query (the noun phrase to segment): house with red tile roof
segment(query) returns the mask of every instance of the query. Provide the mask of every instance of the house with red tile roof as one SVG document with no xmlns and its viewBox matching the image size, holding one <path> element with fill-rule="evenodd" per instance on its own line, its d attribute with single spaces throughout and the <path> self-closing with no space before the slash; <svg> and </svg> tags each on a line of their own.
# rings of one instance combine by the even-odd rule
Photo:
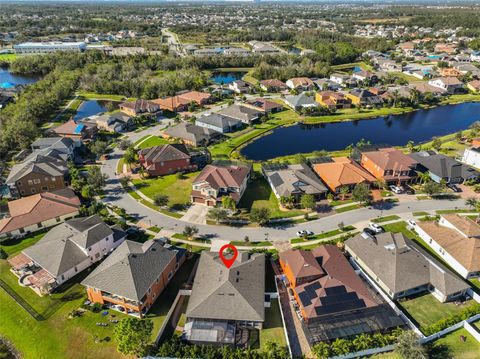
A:
<svg viewBox="0 0 480 359">
<path fill-rule="evenodd" d="M 67 188 L 52 192 L 46 192 L 26 197 L 16 200 L 8 202 L 9 216 L 0 220 L 0 238 L 16 236 L 21 236 L 41 229 L 50 227 L 62 222 L 79 214 L 80 200 L 71 189 Z"/>
<path fill-rule="evenodd" d="M 264 80 L 260 81 L 260 88 L 265 91 L 270 92 L 279 92 L 284 91 L 288 89 L 287 85 L 283 82 L 277 79 L 267 79 L 269 80 Z"/>
<path fill-rule="evenodd" d="M 305 334 L 311 346 L 322 341 L 331 342 L 338 338 L 348 337 L 365 333 L 372 333 L 384 331 L 404 324 L 402 320 L 383 302 L 377 294 L 370 289 L 356 273 L 340 250 L 334 245 L 323 245 L 310 251 L 293 249 L 280 253 L 279 262 L 285 276 L 287 284 L 292 290 L 302 316 Z"/>
<path fill-rule="evenodd" d="M 229 196 L 238 204 L 247 186 L 251 171 L 251 166 L 247 165 L 207 165 L 192 183 L 191 202 L 203 204 L 209 206 L 213 206 L 222 201 L 222 197 Z"/>
</svg>

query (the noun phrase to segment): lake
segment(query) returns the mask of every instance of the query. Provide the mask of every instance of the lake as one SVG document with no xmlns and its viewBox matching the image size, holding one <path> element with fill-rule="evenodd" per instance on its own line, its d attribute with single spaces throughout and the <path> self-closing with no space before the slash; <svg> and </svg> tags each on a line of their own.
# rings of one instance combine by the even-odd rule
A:
<svg viewBox="0 0 480 359">
<path fill-rule="evenodd" d="M 253 160 L 265 160 L 277 157 L 321 150 L 333 151 L 345 149 L 348 145 L 356 143 L 363 138 L 371 143 L 396 145 L 404 145 L 411 140 L 416 143 L 428 141 L 435 136 L 440 136 L 466 129 L 474 122 L 480 120 L 480 103 L 464 103 L 455 105 L 441 106 L 432 109 L 415 111 L 406 114 L 345 122 L 321 124 L 317 125 L 298 125 L 278 128 L 248 145 L 240 151 L 247 158 Z"/>
<path fill-rule="evenodd" d="M 7 89 L 15 87 L 17 85 L 25 85 L 30 84 L 36 82 L 40 79 L 40 76 L 28 76 L 15 74 L 11 73 L 8 69 L 0 68 L 0 89 Z"/>
<path fill-rule="evenodd" d="M 95 115 L 101 113 L 110 111 L 118 108 L 118 104 L 117 102 L 101 100 L 88 100 L 90 101 L 85 101 L 81 104 L 73 118 L 76 120 Z M 110 107 L 111 105 L 112 103 L 113 107 Z"/>
<path fill-rule="evenodd" d="M 223 84 L 228 84 L 234 81 L 242 79 L 242 77 L 247 73 L 245 72 L 235 71 L 237 72 L 213 72 L 212 75 L 211 79 L 214 83 L 222 85 Z"/>
</svg>

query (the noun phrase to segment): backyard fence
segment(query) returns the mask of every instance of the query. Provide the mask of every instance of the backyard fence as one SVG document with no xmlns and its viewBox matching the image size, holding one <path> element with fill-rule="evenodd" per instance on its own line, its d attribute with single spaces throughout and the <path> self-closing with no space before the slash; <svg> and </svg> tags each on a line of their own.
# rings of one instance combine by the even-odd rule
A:
<svg viewBox="0 0 480 359">
<path fill-rule="evenodd" d="M 37 321 L 42 321 L 46 319 L 39 313 L 28 303 L 20 296 L 6 283 L 2 280 L 0 278 L 0 287 L 19 305 Z"/>
<path fill-rule="evenodd" d="M 190 296 L 191 294 L 191 290 L 180 289 L 172 305 L 169 310 L 163 323 L 156 337 L 155 342 L 156 346 L 158 346 L 163 334 L 165 330 L 169 324 L 171 317 L 180 299 L 180 297 L 185 296 Z"/>
<path fill-rule="evenodd" d="M 286 328 L 286 324 L 283 311 L 285 309 L 282 307 L 282 303 L 281 298 L 278 297 L 278 300 L 279 306 L 282 322 L 283 329 L 286 340 L 290 358 L 293 358 L 290 342 L 288 333 Z M 275 276 L 275 282 L 276 292 L 279 293 L 277 279 L 281 276 Z"/>
</svg>

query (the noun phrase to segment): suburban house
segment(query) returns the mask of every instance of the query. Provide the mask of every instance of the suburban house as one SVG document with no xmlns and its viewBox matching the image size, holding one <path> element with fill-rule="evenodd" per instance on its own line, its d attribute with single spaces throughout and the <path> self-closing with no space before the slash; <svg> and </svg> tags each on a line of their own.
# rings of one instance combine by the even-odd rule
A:
<svg viewBox="0 0 480 359">
<path fill-rule="evenodd" d="M 23 284 L 30 287 L 40 294 L 48 293 L 111 253 L 117 247 L 125 240 L 126 234 L 118 226 L 110 227 L 97 215 L 71 219 L 53 228 L 37 243 L 23 250 L 21 254 L 8 260 L 15 274 L 19 277 Z"/>
<path fill-rule="evenodd" d="M 45 150 L 37 150 L 23 161 L 12 166 L 11 170 L 5 182 L 9 188 L 10 192 L 13 197 L 24 196 L 48 191 L 61 189 L 66 187 L 65 177 L 68 172 L 68 168 L 67 163 L 68 155 L 57 150 L 53 150 L 47 155 L 40 154 Z"/>
<path fill-rule="evenodd" d="M 7 202 L 9 215 L 0 220 L 0 238 L 23 236 L 29 233 L 53 226 L 69 218 L 76 217 L 79 213 L 79 209 L 81 204 L 80 200 L 71 189 L 67 188 L 51 192 L 46 192 Z"/>
<path fill-rule="evenodd" d="M 309 78 L 305 77 L 300 77 L 296 78 L 292 78 L 286 81 L 286 85 L 291 89 L 301 91 L 311 91 L 315 89 L 315 85 L 313 81 Z"/>
<path fill-rule="evenodd" d="M 52 129 L 51 131 L 58 136 L 70 138 L 74 141 L 75 147 L 80 147 L 83 141 L 91 140 L 96 136 L 97 130 L 97 126 L 92 124 L 86 123 L 77 123 L 74 119 L 70 119 L 70 120 Z"/>
<path fill-rule="evenodd" d="M 471 91 L 475 92 L 479 92 L 480 90 L 480 80 L 474 80 L 467 83 L 467 88 Z"/>
<path fill-rule="evenodd" d="M 480 51 L 473 51 L 470 55 L 470 60 L 473 62 L 480 62 Z"/>
<path fill-rule="evenodd" d="M 386 59 L 378 59 L 376 62 L 377 68 L 382 71 L 387 72 L 402 72 L 402 66 L 401 64 L 397 64 L 395 61 Z"/>
<path fill-rule="evenodd" d="M 198 106 L 203 106 L 209 103 L 212 94 L 195 91 L 189 91 L 185 92 L 176 94 L 178 95 L 168 97 L 160 98 L 152 101 L 164 109 L 173 112 L 177 112 L 186 111 L 190 104 L 194 104 Z"/>
<path fill-rule="evenodd" d="M 225 108 L 218 112 L 218 114 L 234 119 L 239 120 L 243 123 L 247 125 L 259 119 L 262 113 L 259 110 L 248 107 L 244 105 L 234 104 Z"/>
<path fill-rule="evenodd" d="M 34 141 L 31 145 L 32 151 L 44 154 L 48 154 L 52 151 L 57 151 L 66 155 L 65 159 L 73 159 L 75 149 L 73 140 L 69 138 L 59 137 L 43 137 Z"/>
<path fill-rule="evenodd" d="M 328 91 L 326 90 L 333 91 L 338 91 L 342 89 L 341 85 L 327 78 L 319 78 L 321 79 L 317 79 L 313 80 L 319 90 L 324 91 Z"/>
<path fill-rule="evenodd" d="M 330 76 L 330 80 L 336 83 L 341 85 L 345 85 L 351 80 L 351 76 L 347 74 L 337 73 L 332 73 Z"/>
<path fill-rule="evenodd" d="M 411 84 L 420 94 L 424 95 L 428 93 L 430 93 L 436 96 L 439 96 L 444 94 L 447 92 L 444 89 L 439 87 L 433 86 L 426 82 L 421 81 L 419 82 L 414 82 Z"/>
<path fill-rule="evenodd" d="M 401 151 L 393 148 L 381 148 L 381 149 L 374 151 L 361 152 L 360 164 L 364 168 L 376 178 L 383 181 L 388 185 L 393 184 L 402 184 L 406 182 L 410 182 L 416 178 L 415 170 L 417 169 L 418 162 Z"/>
<path fill-rule="evenodd" d="M 352 75 L 352 78 L 359 81 L 378 81 L 378 78 L 376 74 L 359 68 L 356 72 L 355 70 Z"/>
<path fill-rule="evenodd" d="M 245 93 L 249 93 L 251 91 L 252 87 L 253 86 L 249 83 L 242 80 L 238 80 L 231 82 L 227 87 L 236 93 L 239 94 Z"/>
<path fill-rule="evenodd" d="M 113 133 L 117 133 L 125 131 L 129 129 L 133 124 L 133 120 L 131 116 L 121 112 L 116 112 L 116 113 L 91 116 L 81 121 L 84 122 L 89 122 L 95 124 L 99 130 L 101 130 Z"/>
<path fill-rule="evenodd" d="M 465 279 L 480 278 L 480 225 L 470 218 L 456 214 L 445 214 L 440 216 L 439 221 L 419 221 L 415 228 L 415 230 L 425 243 L 452 268 Z"/>
<path fill-rule="evenodd" d="M 191 156 L 187 148 L 184 144 L 166 144 L 164 145 L 142 149 L 138 151 L 139 161 L 147 173 L 151 176 L 158 176 L 180 172 L 187 172 L 197 170 L 197 165 L 191 162 Z"/>
<path fill-rule="evenodd" d="M 159 105 L 152 101 L 141 99 L 139 99 L 134 101 L 121 103 L 119 106 L 120 111 L 132 117 L 143 115 L 157 115 L 161 113 L 161 109 Z"/>
<path fill-rule="evenodd" d="M 351 104 L 350 100 L 345 97 L 342 93 L 331 91 L 322 91 L 316 93 L 315 98 L 316 102 L 317 102 L 321 105 L 330 109 L 338 109 L 349 108 Z"/>
<path fill-rule="evenodd" d="M 345 241 L 345 248 L 352 258 L 375 283 L 393 300 L 395 300 L 415 294 L 429 292 L 440 302 L 448 302 L 464 296 L 469 287 L 466 283 L 419 247 L 401 233 L 386 232 L 373 236 L 363 233 Z"/>
<path fill-rule="evenodd" d="M 412 55 L 415 50 L 415 44 L 412 42 L 405 42 L 398 44 L 396 47 L 408 56 Z"/>
<path fill-rule="evenodd" d="M 201 254 L 186 312 L 186 320 L 182 337 L 186 342 L 203 345 L 219 345 L 238 346 L 247 345 L 250 333 L 262 329 L 265 318 L 265 258 L 264 254 L 239 253 L 233 264 L 230 268 L 226 268 L 221 260 L 218 252 L 211 252 L 203 251 Z"/>
<path fill-rule="evenodd" d="M 240 129 L 243 125 L 241 120 L 225 116 L 217 113 L 213 113 L 198 117 L 195 121 L 195 124 L 198 126 L 210 129 L 223 134 L 224 133 L 234 132 Z"/>
<path fill-rule="evenodd" d="M 281 51 L 280 50 L 271 44 L 267 42 L 262 42 L 254 40 L 248 43 L 252 48 L 252 52 L 262 54 L 267 54 L 278 53 Z"/>
<path fill-rule="evenodd" d="M 441 53 L 454 54 L 456 51 L 457 47 L 455 44 L 451 43 L 437 43 L 434 48 L 434 52 L 437 53 Z"/>
<path fill-rule="evenodd" d="M 300 201 L 301 197 L 306 194 L 311 195 L 317 200 L 325 196 L 327 189 L 322 182 L 306 164 L 292 164 L 288 165 L 272 164 L 273 165 L 264 164 L 262 167 L 262 171 L 277 198 L 293 196 L 297 204 Z"/>
<path fill-rule="evenodd" d="M 310 96 L 309 96 L 305 93 L 301 93 L 298 95 L 292 95 L 286 96 L 283 100 L 286 104 L 288 106 L 294 110 L 296 111 L 300 111 L 303 109 L 318 109 L 321 105 L 315 101 L 314 97 Z"/>
<path fill-rule="evenodd" d="M 199 126 L 189 123 L 182 123 L 165 129 L 162 134 L 162 137 L 169 139 L 172 138 L 180 139 L 184 143 L 191 146 L 196 147 L 205 146 L 221 136 L 221 134 L 211 129 Z"/>
<path fill-rule="evenodd" d="M 466 180 L 478 180 L 480 173 L 472 168 L 448 156 L 434 152 L 436 151 L 428 150 L 430 151 L 423 151 L 410 154 L 410 157 L 419 163 L 418 170 L 422 172 L 428 172 L 432 180 L 439 183 L 443 180 L 447 183 L 457 184 L 462 183 Z"/>
<path fill-rule="evenodd" d="M 466 148 L 462 157 L 462 162 L 467 164 L 476 168 L 480 168 L 480 146 L 475 146 L 470 148 Z"/>
<path fill-rule="evenodd" d="M 464 86 L 463 84 L 458 78 L 454 77 L 438 77 L 440 78 L 435 78 L 428 81 L 428 84 L 434 87 L 440 88 L 450 94 L 458 93 L 464 91 Z"/>
<path fill-rule="evenodd" d="M 382 98 L 374 94 L 368 90 L 362 89 L 357 88 L 350 91 L 346 96 L 354 105 L 359 106 L 379 106 L 383 104 Z"/>
<path fill-rule="evenodd" d="M 310 346 L 323 341 L 332 342 L 339 338 L 349 337 L 365 333 L 382 332 L 392 328 L 404 325 L 403 321 L 368 287 L 356 273 L 342 253 L 335 245 L 324 245 L 315 248 L 311 251 L 291 249 L 280 253 L 279 261 L 288 285 L 291 289 L 300 311 L 303 321 L 303 327 Z"/>
<path fill-rule="evenodd" d="M 376 178 L 355 162 L 346 157 L 335 157 L 330 162 L 316 163 L 312 166 L 315 172 L 333 193 L 338 194 L 341 187 L 346 187 L 352 190 L 357 184 L 364 183 L 369 186 L 376 181 Z"/>
<path fill-rule="evenodd" d="M 81 282 L 86 288 L 87 296 L 91 302 L 106 305 L 113 309 L 142 318 L 159 297 L 185 260 L 185 250 L 174 247 L 164 247 L 160 240 L 149 240 L 143 243 L 126 240 Z"/>
<path fill-rule="evenodd" d="M 222 201 L 223 196 L 230 196 L 238 204 L 247 186 L 247 183 L 250 177 L 251 169 L 251 165 L 216 165 L 212 164 L 206 166 L 192 183 L 191 202 L 203 204 L 209 206 L 213 206 Z"/>
<path fill-rule="evenodd" d="M 283 107 L 282 105 L 274 101 L 262 98 L 258 98 L 251 100 L 247 100 L 243 105 L 247 107 L 251 108 L 262 113 L 263 114 L 271 113 L 275 113 L 280 111 L 284 108 Z"/>
<path fill-rule="evenodd" d="M 280 92 L 284 91 L 288 89 L 288 86 L 283 82 L 277 79 L 269 79 L 267 80 L 262 80 L 259 82 L 261 90 L 268 92 Z"/>
</svg>

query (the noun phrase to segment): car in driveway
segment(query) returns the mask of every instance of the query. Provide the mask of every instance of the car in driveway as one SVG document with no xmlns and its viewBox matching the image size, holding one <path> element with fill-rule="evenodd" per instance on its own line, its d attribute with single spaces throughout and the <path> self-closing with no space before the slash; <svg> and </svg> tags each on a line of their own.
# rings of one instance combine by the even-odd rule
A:
<svg viewBox="0 0 480 359">
<path fill-rule="evenodd" d="M 402 187 L 401 189 L 399 186 L 392 185 L 388 187 L 390 188 L 390 190 L 396 194 L 400 194 L 403 193 Z"/>
<path fill-rule="evenodd" d="M 382 233 L 384 230 L 381 226 L 373 222 L 370 222 L 369 224 L 369 228 L 377 234 L 380 233 Z"/>
<path fill-rule="evenodd" d="M 375 232 L 375 231 L 370 228 L 367 227 L 363 229 L 363 232 L 369 235 L 373 236 L 378 233 Z"/>
<path fill-rule="evenodd" d="M 459 187 L 454 184 L 447 184 L 447 187 L 450 188 L 453 192 L 458 193 L 463 191 L 459 188 Z"/>
<path fill-rule="evenodd" d="M 409 226 L 413 228 L 416 227 L 417 224 L 416 224 L 415 220 L 411 219 L 410 218 L 407 222 Z"/>
</svg>

